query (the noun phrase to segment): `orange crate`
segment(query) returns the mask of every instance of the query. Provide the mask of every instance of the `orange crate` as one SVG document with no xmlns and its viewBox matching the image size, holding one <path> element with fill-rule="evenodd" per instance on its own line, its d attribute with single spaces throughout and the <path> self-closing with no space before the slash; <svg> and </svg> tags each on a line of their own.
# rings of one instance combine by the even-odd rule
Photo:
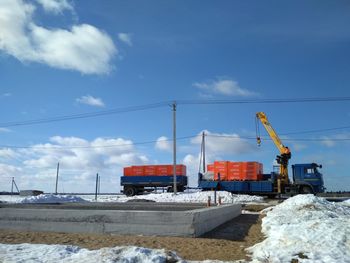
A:
<svg viewBox="0 0 350 263">
<path fill-rule="evenodd" d="M 133 175 L 132 172 L 132 170 L 133 172 L 132 167 L 124 167 L 123 172 L 124 176 L 132 176 Z"/>
<path fill-rule="evenodd" d="M 144 166 L 132 166 L 132 175 L 137 176 L 144 176 Z"/>
<path fill-rule="evenodd" d="M 207 171 L 210 172 L 214 172 L 214 164 L 208 164 L 207 167 Z"/>
<path fill-rule="evenodd" d="M 220 173 L 220 180 L 222 181 L 227 180 L 227 172 L 228 162 L 226 161 L 215 161 L 214 164 L 214 180 L 219 180 L 219 176 L 218 176 Z"/>
<path fill-rule="evenodd" d="M 227 178 L 229 181 L 242 180 L 242 163 L 240 162 L 228 162 L 228 170 L 227 174 L 228 174 Z"/>
<path fill-rule="evenodd" d="M 244 162 L 242 165 L 242 179 L 245 180 L 249 180 L 256 181 L 261 180 L 262 176 L 262 164 L 261 164 L 257 162 Z"/>
<path fill-rule="evenodd" d="M 157 175 L 156 170 L 157 172 L 157 166 L 153 165 L 148 165 L 144 166 L 144 175 L 147 176 L 152 176 Z"/>
<path fill-rule="evenodd" d="M 157 165 L 156 170 L 156 175 L 161 176 L 168 176 L 173 175 L 173 165 Z M 179 175 L 186 176 L 186 166 L 184 165 L 178 164 L 180 165 L 176 165 L 176 175 Z"/>
</svg>

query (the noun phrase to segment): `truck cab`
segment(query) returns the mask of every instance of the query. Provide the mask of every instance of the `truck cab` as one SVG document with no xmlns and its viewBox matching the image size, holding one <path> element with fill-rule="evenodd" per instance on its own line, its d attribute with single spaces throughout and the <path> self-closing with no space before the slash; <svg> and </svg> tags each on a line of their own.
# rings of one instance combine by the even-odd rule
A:
<svg viewBox="0 0 350 263">
<path fill-rule="evenodd" d="M 294 186 L 298 187 L 298 192 L 303 194 L 310 193 L 317 194 L 315 193 L 320 193 L 324 192 L 325 188 L 324 187 L 323 175 L 319 172 L 318 168 L 322 168 L 322 165 L 319 165 L 315 163 L 310 163 L 306 164 L 296 164 L 292 165 L 293 178 Z"/>
</svg>

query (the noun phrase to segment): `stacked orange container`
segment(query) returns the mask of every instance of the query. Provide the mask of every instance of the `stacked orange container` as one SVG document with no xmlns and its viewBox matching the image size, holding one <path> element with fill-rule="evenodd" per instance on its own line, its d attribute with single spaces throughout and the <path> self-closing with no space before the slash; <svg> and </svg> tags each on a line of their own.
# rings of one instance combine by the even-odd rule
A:
<svg viewBox="0 0 350 263">
<path fill-rule="evenodd" d="M 261 164 L 257 162 L 245 162 L 243 163 L 242 164 L 242 179 L 245 180 L 249 180 L 256 181 L 261 180 L 262 170 L 262 164 Z"/>
<path fill-rule="evenodd" d="M 138 166 L 124 167 L 124 176 L 169 176 L 173 175 L 173 165 L 146 165 L 144 166 Z M 186 167 L 187 166 L 179 164 L 181 165 L 176 165 L 176 175 L 181 176 L 186 176 Z"/>
<path fill-rule="evenodd" d="M 228 162 L 228 180 L 231 181 L 239 180 L 243 180 L 242 175 L 242 163 L 240 162 Z"/>
<path fill-rule="evenodd" d="M 215 161 L 214 164 L 207 164 L 207 171 L 214 171 L 214 180 L 219 180 L 218 174 L 220 173 L 220 180 L 224 181 L 257 181 L 262 180 L 263 169 L 263 165 L 258 162 L 241 162 L 219 161 Z"/>
<path fill-rule="evenodd" d="M 226 161 L 215 161 L 214 164 L 214 180 L 219 180 L 219 173 L 220 175 L 220 180 L 223 181 L 227 180 L 227 174 L 228 162 Z"/>
</svg>

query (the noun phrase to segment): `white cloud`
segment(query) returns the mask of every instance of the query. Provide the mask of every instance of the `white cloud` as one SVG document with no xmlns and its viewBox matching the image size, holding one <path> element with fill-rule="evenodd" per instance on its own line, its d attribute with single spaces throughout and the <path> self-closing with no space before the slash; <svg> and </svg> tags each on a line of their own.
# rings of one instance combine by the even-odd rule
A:
<svg viewBox="0 0 350 263">
<path fill-rule="evenodd" d="M 73 10 L 73 6 L 66 0 L 35 0 L 40 4 L 41 4 L 45 11 L 55 13 L 53 14 L 58 14 L 65 10 Z"/>
<path fill-rule="evenodd" d="M 209 96 L 212 94 L 216 94 L 228 96 L 242 96 L 242 97 L 258 95 L 256 93 L 240 87 L 237 81 L 230 79 L 225 78 L 227 79 L 210 80 L 212 81 L 204 82 L 197 82 L 193 84 L 193 86 L 201 90 L 201 96 Z"/>
<path fill-rule="evenodd" d="M 119 33 L 118 36 L 119 40 L 130 46 L 132 46 L 131 34 L 125 33 Z"/>
<path fill-rule="evenodd" d="M 162 136 L 158 138 L 156 144 L 155 143 L 155 148 L 159 150 L 164 151 L 170 152 L 172 149 L 172 145 L 168 139 L 167 137 L 163 136 Z"/>
<path fill-rule="evenodd" d="M 6 53 L 13 56 L 22 62 L 36 62 L 46 64 L 52 67 L 63 69 L 75 70 L 85 74 L 105 74 L 110 72 L 112 68 L 111 61 L 117 53 L 117 49 L 109 35 L 93 26 L 87 24 L 73 25 L 69 30 L 58 28 L 47 29 L 34 23 L 33 16 L 36 10 L 35 6 L 22 0 L 2 0 L 0 3 L 0 49 Z M 49 3 L 57 2 L 57 6 L 62 10 L 65 1 L 52 1 L 45 1 Z"/>
<path fill-rule="evenodd" d="M 91 106 L 104 107 L 106 106 L 101 98 L 97 98 L 90 95 L 86 95 L 76 99 L 77 102 L 82 104 L 86 104 Z"/>
<path fill-rule="evenodd" d="M 0 127 L 0 132 L 10 132 L 11 130 L 7 128 Z"/>
<path fill-rule="evenodd" d="M 215 133 L 205 130 L 206 137 L 205 138 L 205 143 L 206 151 L 213 155 L 236 154 L 241 154 L 250 153 L 256 151 L 256 147 L 250 143 L 245 139 L 241 138 L 238 134 Z M 200 144 L 202 140 L 200 135 L 190 141 L 194 144 Z M 202 132 L 199 133 L 202 134 Z"/>
<path fill-rule="evenodd" d="M 16 152 L 11 149 L 7 148 L 0 148 L 0 158 L 8 159 L 15 158 L 16 158 L 17 155 Z"/>
<path fill-rule="evenodd" d="M 2 149 L 0 152 L 0 157 L 9 158 L 13 155 L 18 158 L 17 170 L 9 168 L 13 166 L 6 166 L 7 175 L 11 176 L 16 176 L 16 181 L 20 182 L 20 187 L 37 188 L 47 190 L 50 186 L 49 192 L 55 187 L 47 185 L 52 182 L 54 185 L 55 171 L 58 161 L 60 164 L 60 180 L 66 191 L 76 192 L 93 191 L 91 187 L 95 178 L 96 173 L 100 174 L 105 183 L 102 187 L 106 191 L 110 191 L 117 192 L 120 187 L 118 179 L 122 174 L 123 167 L 131 165 L 144 164 L 149 162 L 148 157 L 137 150 L 132 141 L 121 138 L 105 138 L 99 137 L 92 140 L 88 140 L 77 137 L 70 137 L 54 136 L 50 138 L 48 143 L 38 144 L 34 145 L 30 148 L 19 150 L 13 150 Z M 16 173 L 20 170 L 24 171 L 21 173 Z M 0 173 L 2 171 L 0 165 Z"/>
<path fill-rule="evenodd" d="M 4 93 L 3 92 L 2 97 L 8 97 L 12 96 L 12 93 L 6 92 L 8 93 Z"/>
</svg>

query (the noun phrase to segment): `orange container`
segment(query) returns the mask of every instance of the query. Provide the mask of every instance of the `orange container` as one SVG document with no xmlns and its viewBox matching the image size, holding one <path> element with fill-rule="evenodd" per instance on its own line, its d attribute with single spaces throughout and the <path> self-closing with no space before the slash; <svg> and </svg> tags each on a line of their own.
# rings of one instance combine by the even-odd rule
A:
<svg viewBox="0 0 350 263">
<path fill-rule="evenodd" d="M 243 163 L 242 164 L 242 180 L 252 180 L 257 181 L 262 179 L 263 167 L 261 163 L 255 162 L 245 162 Z"/>
<path fill-rule="evenodd" d="M 231 181 L 242 180 L 242 163 L 240 162 L 228 162 L 228 170 L 227 175 L 228 173 L 227 180 Z"/>
<path fill-rule="evenodd" d="M 132 167 L 124 167 L 123 172 L 124 176 L 132 176 L 133 175 L 132 171 Z"/>
<path fill-rule="evenodd" d="M 219 180 L 219 173 L 220 175 L 220 180 L 222 181 L 227 180 L 227 174 L 228 162 L 226 161 L 215 161 L 214 164 L 214 180 Z"/>
<path fill-rule="evenodd" d="M 208 164 L 207 167 L 207 171 L 210 172 L 214 172 L 214 164 Z"/>
<path fill-rule="evenodd" d="M 157 165 L 156 168 L 156 175 L 161 176 L 168 176 L 173 175 L 173 165 Z M 177 165 L 176 166 L 176 175 L 179 175 L 186 176 L 186 166 L 181 164 Z"/>
<path fill-rule="evenodd" d="M 168 165 L 157 165 L 156 170 L 156 175 L 160 176 L 164 175 L 168 175 Z"/>
<path fill-rule="evenodd" d="M 152 176 L 157 175 L 157 166 L 155 165 L 148 165 L 144 166 L 144 175 L 147 176 Z"/>
<path fill-rule="evenodd" d="M 137 176 L 144 176 L 144 166 L 132 166 L 132 175 Z"/>
</svg>

